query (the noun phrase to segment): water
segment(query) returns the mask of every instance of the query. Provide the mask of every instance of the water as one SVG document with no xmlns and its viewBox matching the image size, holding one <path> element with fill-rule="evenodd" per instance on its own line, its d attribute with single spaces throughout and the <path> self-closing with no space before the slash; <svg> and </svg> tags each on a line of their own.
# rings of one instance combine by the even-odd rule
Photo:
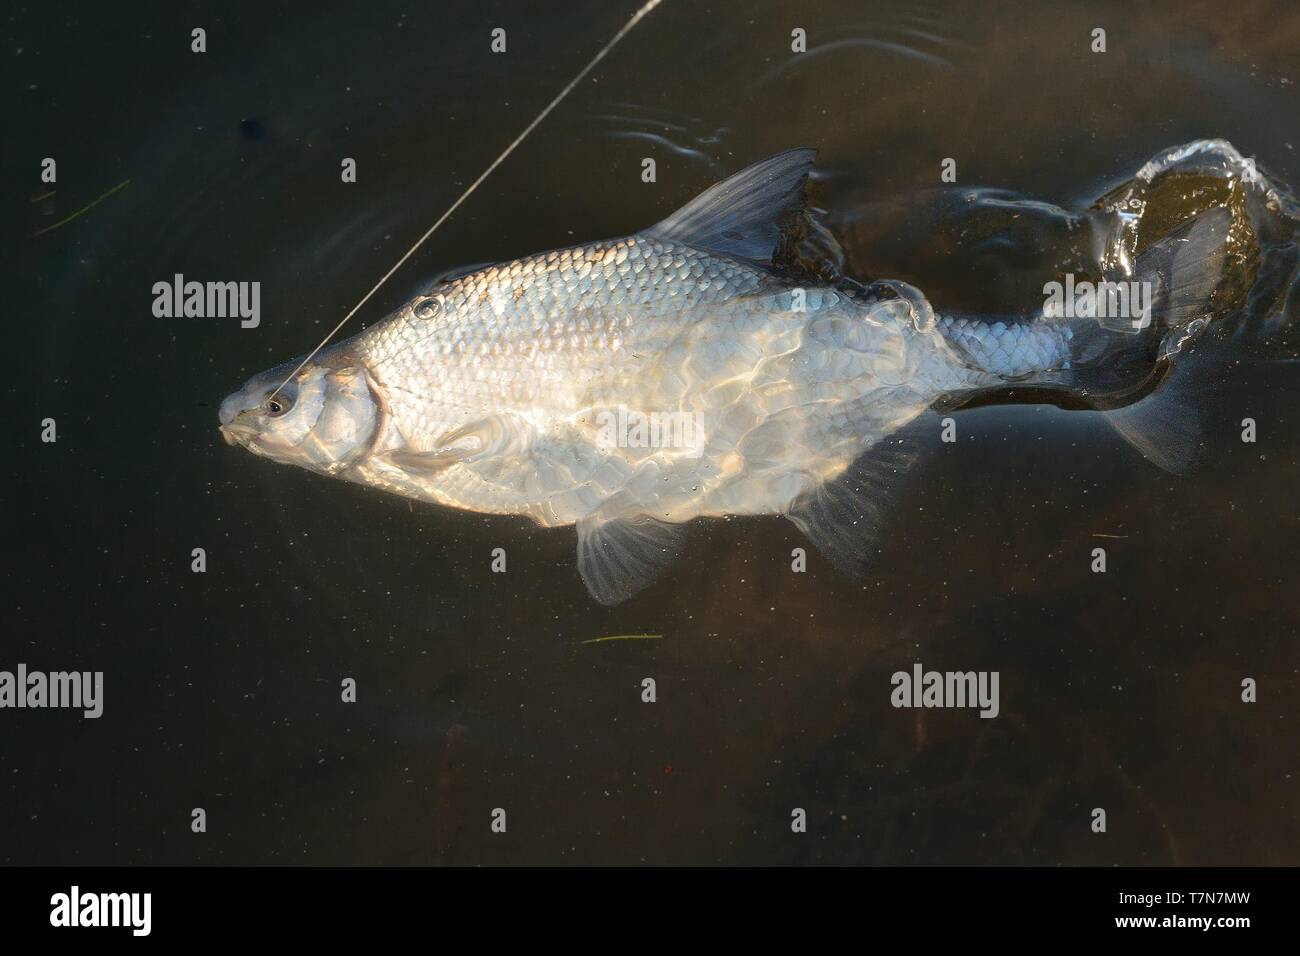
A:
<svg viewBox="0 0 1300 956">
<path fill-rule="evenodd" d="M 1296 809 L 1296 373 L 1294 327 L 1269 334 L 1238 320 L 1197 343 L 1195 398 L 1207 443 L 1196 471 L 1176 478 L 1152 468 L 1093 416 L 1038 403 L 958 411 L 960 441 L 914 468 L 871 577 L 847 582 L 814 556 L 804 576 L 788 570 L 798 531 L 781 519 L 722 520 L 692 528 L 689 559 L 624 606 L 595 606 L 574 570 L 574 533 L 428 507 L 253 459 L 219 441 L 215 405 L 247 376 L 310 348 L 625 21 L 631 4 L 573 4 L 544 15 L 479 1 L 428 11 L 325 3 L 309 18 L 268 17 L 262 4 L 224 5 L 219 16 L 151 4 L 132 13 L 18 11 L 8 23 L 6 153 L 18 165 L 6 278 L 12 309 L 6 516 L 12 546 L 2 666 L 105 671 L 105 716 L 94 721 L 55 711 L 5 711 L 0 759 L 0 861 L 19 863 L 1295 863 L 1300 856 Z M 794 144 L 820 147 L 823 197 L 852 273 L 913 281 L 940 307 L 983 313 L 1026 304 L 1062 237 L 1055 216 L 970 225 L 938 194 L 940 160 L 957 158 L 959 189 L 1081 213 L 1163 149 L 1205 137 L 1226 138 L 1281 184 L 1300 184 L 1300 13 L 1279 3 L 1181 4 L 1176 16 L 1126 5 L 997 4 L 975 16 L 962 4 L 707 7 L 668 0 L 570 97 L 357 317 L 374 322 L 443 270 L 629 232 L 652 223 L 725 174 Z M 928 669 L 1000 671 L 1002 715 L 890 707 L 890 675 L 920 660 Z M 262 320 L 153 318 L 151 288 L 173 276 L 262 282 Z M 127 185 L 72 221 L 34 237 L 125 180 Z M 41 157 L 58 159 L 58 184 L 38 183 Z M 1108 836 L 1089 832 L 1092 807 L 1108 810 Z M 788 53 L 792 28 L 808 30 L 808 54 Z M 508 53 L 489 53 L 492 27 L 508 29 Z M 358 183 L 339 183 L 341 158 L 357 158 Z M 1108 573 L 1089 573 L 1090 551 L 1107 548 Z M 208 53 L 189 52 L 193 27 L 207 27 Z M 1259 681 L 1259 703 L 1239 701 L 1244 677 Z M 1088 50 L 1094 26 L 1108 29 L 1107 53 Z M 658 183 L 639 180 L 645 155 L 658 159 Z M 489 832 L 494 807 L 508 810 L 508 833 Z M 808 811 L 808 833 L 790 833 L 792 808 Z M 340 703 L 342 678 L 357 680 L 358 703 Z M 506 575 L 488 571 L 495 547 L 510 555 Z M 1259 442 L 1240 442 L 1242 418 L 1258 421 Z M 208 833 L 190 833 L 193 807 L 207 810 Z M 38 441 L 45 417 L 57 419 L 58 443 Z M 194 547 L 207 549 L 207 573 L 190 572 Z M 640 702 L 644 677 L 657 680 L 657 703 Z M 624 633 L 661 639 L 582 643 Z"/>
</svg>

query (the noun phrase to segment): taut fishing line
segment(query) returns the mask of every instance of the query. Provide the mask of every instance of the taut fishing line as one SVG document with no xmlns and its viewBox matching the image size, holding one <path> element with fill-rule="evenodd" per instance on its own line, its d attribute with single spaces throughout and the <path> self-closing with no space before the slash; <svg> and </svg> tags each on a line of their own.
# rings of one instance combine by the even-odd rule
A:
<svg viewBox="0 0 1300 956">
<path fill-rule="evenodd" d="M 438 219 L 364 296 L 266 399 L 274 398 L 343 327 L 382 286 L 455 211 L 607 54 L 617 44 L 647 15 L 663 0 L 648 0 L 537 116 L 528 125 Z"/>
</svg>

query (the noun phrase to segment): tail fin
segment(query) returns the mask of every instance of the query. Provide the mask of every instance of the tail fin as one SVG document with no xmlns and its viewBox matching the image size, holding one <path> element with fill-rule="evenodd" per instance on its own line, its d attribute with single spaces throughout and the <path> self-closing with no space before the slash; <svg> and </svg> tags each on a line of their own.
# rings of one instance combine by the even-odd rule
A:
<svg viewBox="0 0 1300 956">
<path fill-rule="evenodd" d="M 1195 456 L 1201 432 L 1185 376 L 1172 361 L 1207 324 L 1213 308 L 1212 297 L 1228 266 L 1228 234 L 1233 220 L 1228 209 L 1219 207 L 1199 215 L 1143 251 L 1136 258 L 1131 281 L 1137 283 L 1139 307 L 1117 315 L 1115 309 L 1098 309 L 1106 314 L 1074 320 L 1072 369 L 1066 374 L 1071 385 L 1089 395 L 1095 406 L 1119 403 L 1101 414 L 1120 436 L 1150 462 L 1173 474 L 1186 470 Z"/>
<path fill-rule="evenodd" d="M 1194 406 L 1188 402 L 1181 382 L 1167 381 L 1161 387 L 1135 403 L 1101 414 L 1119 436 L 1151 463 L 1170 474 L 1180 474 L 1190 467 L 1198 451 L 1202 433 L 1198 415 Z"/>
<path fill-rule="evenodd" d="M 1197 217 L 1137 255 L 1133 278 L 1150 292 L 1146 295 L 1148 314 L 1137 319 L 1104 316 L 1097 319 L 1099 325 L 1111 331 L 1130 332 L 1140 331 L 1149 325 L 1159 330 L 1179 330 L 1208 313 L 1211 296 L 1224 274 L 1227 258 L 1227 239 L 1232 220 L 1229 209 L 1218 207 Z"/>
<path fill-rule="evenodd" d="M 1131 373 L 1177 353 L 1202 327 L 1210 312 L 1212 294 L 1224 276 L 1227 265 L 1228 233 L 1233 219 L 1227 209 L 1220 206 L 1193 219 L 1137 255 L 1131 281 L 1137 292 L 1128 309 L 1098 308 L 1091 318 L 1077 319 L 1071 324 L 1074 337 L 1073 365 L 1081 371 L 1079 385 L 1087 385 L 1091 391 L 1104 392 Z"/>
<path fill-rule="evenodd" d="M 1155 359 L 1171 359 L 1207 324 L 1213 294 L 1225 273 L 1231 215 L 1227 209 L 1220 207 L 1199 216 L 1144 251 L 1136 258 L 1135 277 L 1149 289 L 1147 322 L 1157 345 Z M 1149 461 L 1167 472 L 1180 473 L 1192 463 L 1202 434 L 1195 409 L 1187 399 L 1188 383 L 1172 369 L 1157 389 L 1135 403 L 1105 413 L 1106 419 L 1119 435 Z M 1145 331 L 1139 323 L 1131 323 L 1126 329 L 1098 319 L 1101 326 L 1112 331 Z"/>
</svg>

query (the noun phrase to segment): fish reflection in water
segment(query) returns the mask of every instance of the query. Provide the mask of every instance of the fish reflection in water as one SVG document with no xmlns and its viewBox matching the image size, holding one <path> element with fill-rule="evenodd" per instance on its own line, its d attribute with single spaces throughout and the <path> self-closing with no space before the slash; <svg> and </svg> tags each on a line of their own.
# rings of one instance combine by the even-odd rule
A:
<svg viewBox="0 0 1300 956">
<path fill-rule="evenodd" d="M 1111 229 L 1088 277 L 1044 275 L 1045 305 L 1021 315 L 965 315 L 936 311 L 919 289 L 901 281 L 856 282 L 807 249 L 835 244 L 808 210 L 806 192 L 814 151 L 797 148 L 757 163 L 710 189 L 660 223 L 641 232 L 454 274 L 362 333 L 324 349 L 301 366 L 291 361 L 254 377 L 220 406 L 222 434 L 260 456 L 418 499 L 472 511 L 526 515 L 543 527 L 577 525 L 579 571 L 596 600 L 615 604 L 643 588 L 679 552 L 686 523 L 700 517 L 783 514 L 843 570 L 860 575 L 876 544 L 889 499 L 909 460 L 891 438 L 935 408 L 1029 399 L 1098 410 L 1151 461 L 1174 472 L 1188 464 L 1198 442 L 1195 409 L 1179 403 L 1160 384 L 1223 306 L 1217 293 L 1242 261 L 1241 240 L 1264 217 L 1293 228 L 1295 207 L 1226 141 L 1199 141 L 1153 159 L 1109 208 Z M 1237 199 L 1194 209 L 1160 236 L 1138 235 L 1145 195 L 1167 177 L 1193 174 L 1217 176 Z"/>
</svg>

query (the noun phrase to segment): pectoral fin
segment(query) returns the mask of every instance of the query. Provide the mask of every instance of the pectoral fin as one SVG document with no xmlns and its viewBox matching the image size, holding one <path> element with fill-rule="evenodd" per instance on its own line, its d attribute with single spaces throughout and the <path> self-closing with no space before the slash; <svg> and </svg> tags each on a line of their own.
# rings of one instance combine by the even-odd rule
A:
<svg viewBox="0 0 1300 956">
<path fill-rule="evenodd" d="M 514 419 L 506 415 L 492 415 L 474 421 L 466 425 L 448 432 L 440 437 L 435 448 L 425 451 L 402 449 L 387 453 L 386 459 L 410 474 L 432 475 L 456 464 L 471 464 L 510 454 L 524 454 L 527 444 L 526 433 Z"/>
<path fill-rule="evenodd" d="M 461 451 L 443 451 L 415 452 L 407 450 L 401 450 L 388 453 L 384 456 L 388 461 L 410 475 L 420 475 L 428 477 L 464 460 L 465 456 Z"/>
</svg>

